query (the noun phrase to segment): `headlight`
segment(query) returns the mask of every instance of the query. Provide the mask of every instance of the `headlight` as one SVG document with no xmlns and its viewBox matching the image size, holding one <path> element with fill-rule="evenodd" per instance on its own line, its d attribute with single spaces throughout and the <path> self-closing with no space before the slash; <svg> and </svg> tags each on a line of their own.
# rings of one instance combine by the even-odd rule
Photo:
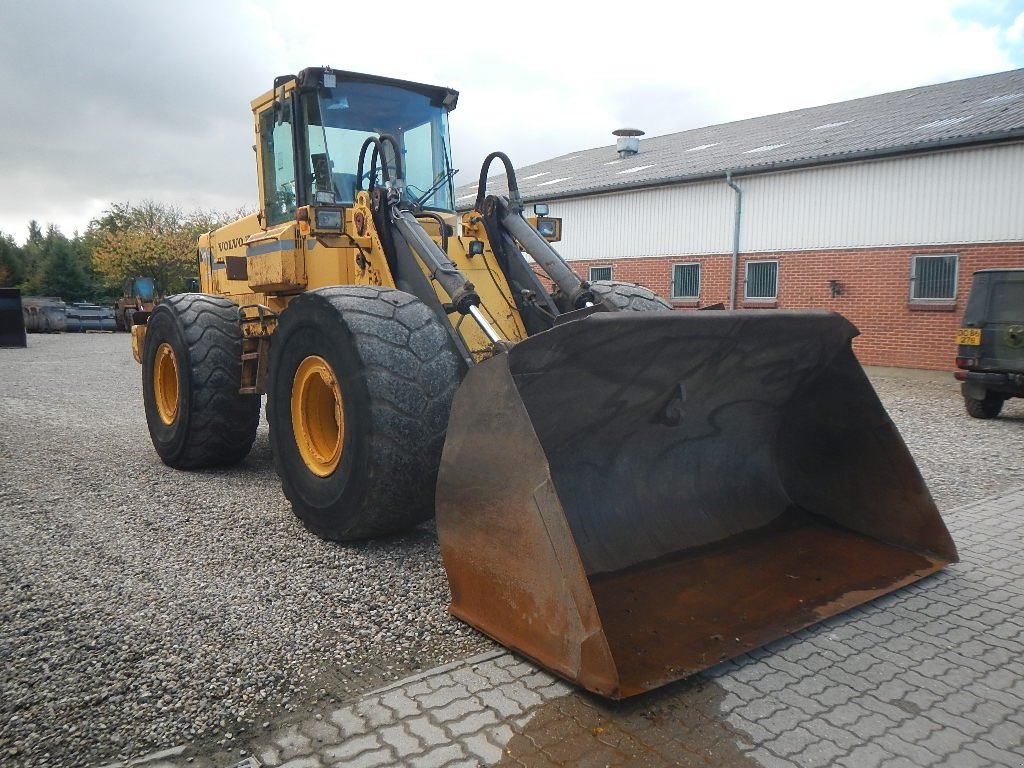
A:
<svg viewBox="0 0 1024 768">
<path fill-rule="evenodd" d="M 544 238 L 556 237 L 558 233 L 558 223 L 556 220 L 548 218 L 542 218 L 538 220 L 538 231 Z"/>
<path fill-rule="evenodd" d="M 340 231 L 343 227 L 343 214 L 342 210 L 322 209 L 316 210 L 316 228 L 319 230 L 333 230 Z"/>
</svg>

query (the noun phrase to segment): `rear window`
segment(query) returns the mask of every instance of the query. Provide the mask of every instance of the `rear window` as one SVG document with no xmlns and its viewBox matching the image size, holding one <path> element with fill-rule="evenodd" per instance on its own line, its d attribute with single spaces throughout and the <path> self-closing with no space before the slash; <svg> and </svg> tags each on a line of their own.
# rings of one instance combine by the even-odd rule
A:
<svg viewBox="0 0 1024 768">
<path fill-rule="evenodd" d="M 1016 280 L 1014 281 L 998 281 L 993 285 L 988 318 L 989 322 L 1024 322 L 1024 280 Z"/>
</svg>

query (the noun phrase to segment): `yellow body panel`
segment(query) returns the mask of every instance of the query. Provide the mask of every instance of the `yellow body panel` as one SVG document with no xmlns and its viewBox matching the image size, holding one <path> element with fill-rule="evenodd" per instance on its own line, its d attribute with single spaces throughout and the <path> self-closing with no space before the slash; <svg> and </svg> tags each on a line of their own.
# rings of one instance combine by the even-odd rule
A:
<svg viewBox="0 0 1024 768">
<path fill-rule="evenodd" d="M 254 291 L 266 293 L 283 293 L 303 291 L 307 284 L 304 239 L 300 238 L 297 223 L 291 222 L 255 234 L 246 241 L 246 277 L 249 287 Z"/>
<path fill-rule="evenodd" d="M 365 193 L 360 193 L 355 204 L 344 210 L 344 233 L 314 233 L 305 221 L 292 222 L 264 229 L 260 213 L 248 216 L 202 236 L 199 241 L 199 272 L 202 292 L 224 296 L 240 304 L 262 304 L 280 312 L 292 297 L 302 292 L 335 285 L 372 285 L 396 287 Z M 448 257 L 474 285 L 481 300 L 481 310 L 503 338 L 517 342 L 527 335 L 505 278 L 496 261 L 483 228 L 468 215 L 463 218 L 463 235 L 448 237 Z M 476 360 L 490 355 L 491 343 L 473 320 L 454 313 L 449 316 Z M 423 219 L 423 228 L 439 245 L 442 241 L 439 225 L 431 219 Z M 484 241 L 484 253 L 472 257 L 467 253 L 470 240 Z M 439 301 L 446 304 L 450 299 L 435 281 Z"/>
</svg>

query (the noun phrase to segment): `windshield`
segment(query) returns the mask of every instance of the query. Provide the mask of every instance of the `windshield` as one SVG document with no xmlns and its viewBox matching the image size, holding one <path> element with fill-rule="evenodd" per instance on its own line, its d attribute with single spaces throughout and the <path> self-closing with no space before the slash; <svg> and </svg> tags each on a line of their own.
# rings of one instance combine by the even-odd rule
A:
<svg viewBox="0 0 1024 768">
<path fill-rule="evenodd" d="M 427 208 L 451 211 L 453 194 L 446 110 L 443 106 L 431 104 L 429 97 L 415 92 L 377 83 L 342 82 L 333 88 L 323 88 L 302 98 L 308 132 L 309 167 L 311 183 L 310 200 L 323 203 L 352 203 L 357 189 L 368 189 L 368 179 L 356 179 L 359 153 L 363 143 L 369 137 L 389 133 L 398 140 L 402 154 L 408 199 Z M 370 171 L 369 151 L 364 164 L 364 174 Z"/>
<path fill-rule="evenodd" d="M 143 300 L 152 300 L 155 293 L 155 284 L 153 278 L 137 278 L 135 281 L 135 291 L 137 296 Z"/>
</svg>

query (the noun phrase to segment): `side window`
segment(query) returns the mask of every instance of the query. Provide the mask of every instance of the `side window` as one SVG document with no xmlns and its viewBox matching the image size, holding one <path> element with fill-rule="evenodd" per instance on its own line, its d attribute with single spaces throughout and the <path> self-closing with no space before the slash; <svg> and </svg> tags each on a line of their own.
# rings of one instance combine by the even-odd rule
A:
<svg viewBox="0 0 1024 768">
<path fill-rule="evenodd" d="M 748 261 L 746 265 L 745 298 L 753 300 L 773 300 L 777 298 L 778 276 L 778 262 L 774 260 L 766 261 Z"/>
<path fill-rule="evenodd" d="M 916 255 L 912 257 L 911 300 L 927 300 L 953 301 L 956 297 L 958 262 L 958 256 L 954 254 L 942 255 Z"/>
<path fill-rule="evenodd" d="M 290 98 L 285 103 L 285 121 L 278 124 L 275 118 L 273 107 L 260 114 L 260 134 L 262 146 L 264 199 L 266 203 L 267 224 L 272 225 L 279 224 L 294 218 L 296 207 L 296 180 L 292 134 L 292 126 L 290 122 Z"/>
</svg>

